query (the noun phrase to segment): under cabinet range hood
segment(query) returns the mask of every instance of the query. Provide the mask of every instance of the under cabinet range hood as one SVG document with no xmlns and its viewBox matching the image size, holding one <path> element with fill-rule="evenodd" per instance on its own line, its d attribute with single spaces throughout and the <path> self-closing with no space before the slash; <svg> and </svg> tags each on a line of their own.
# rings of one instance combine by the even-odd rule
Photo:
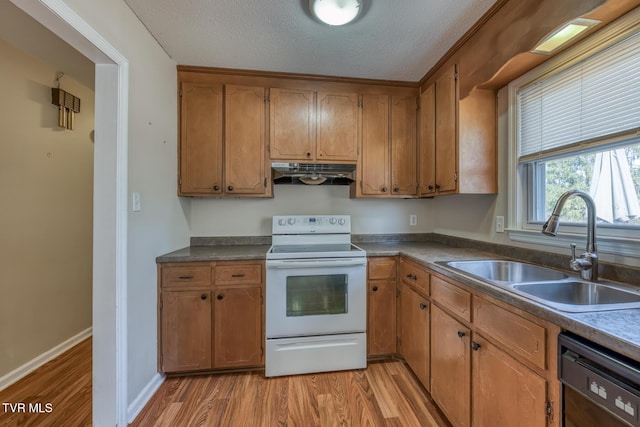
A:
<svg viewBox="0 0 640 427">
<path fill-rule="evenodd" d="M 348 185 L 354 182 L 356 165 L 352 164 L 332 164 L 276 162 L 272 163 L 273 177 L 274 184 L 294 184 L 317 185 Z"/>
</svg>

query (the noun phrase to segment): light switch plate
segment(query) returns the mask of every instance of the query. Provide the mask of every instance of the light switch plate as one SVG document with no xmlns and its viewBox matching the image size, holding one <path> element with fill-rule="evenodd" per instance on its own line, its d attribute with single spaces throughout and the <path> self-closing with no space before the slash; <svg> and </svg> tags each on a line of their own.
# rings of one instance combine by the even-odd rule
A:
<svg viewBox="0 0 640 427">
<path fill-rule="evenodd" d="M 496 221 L 495 226 L 497 234 L 498 233 L 504 233 L 504 216 L 496 216 Z"/>
<path fill-rule="evenodd" d="M 133 192 L 132 195 L 132 211 L 137 212 L 141 211 L 141 202 L 140 193 L 138 192 Z"/>
</svg>

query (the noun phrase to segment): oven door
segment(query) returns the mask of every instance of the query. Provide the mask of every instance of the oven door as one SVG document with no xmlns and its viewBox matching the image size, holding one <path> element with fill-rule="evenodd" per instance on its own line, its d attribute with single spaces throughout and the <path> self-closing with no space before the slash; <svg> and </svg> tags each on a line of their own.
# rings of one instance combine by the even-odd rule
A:
<svg viewBox="0 0 640 427">
<path fill-rule="evenodd" d="M 266 338 L 275 338 L 361 332 L 366 330 L 366 257 L 356 258 L 288 260 L 266 260 Z"/>
</svg>

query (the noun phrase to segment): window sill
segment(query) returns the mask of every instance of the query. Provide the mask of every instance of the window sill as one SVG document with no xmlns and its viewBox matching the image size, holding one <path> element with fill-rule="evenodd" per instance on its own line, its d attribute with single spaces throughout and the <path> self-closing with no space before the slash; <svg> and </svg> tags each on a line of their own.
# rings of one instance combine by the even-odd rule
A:
<svg viewBox="0 0 640 427">
<path fill-rule="evenodd" d="M 558 234 L 556 237 L 546 236 L 539 231 L 516 229 L 507 229 L 508 237 L 513 241 L 532 244 L 556 247 L 560 247 L 569 249 L 571 243 L 576 243 L 579 253 L 586 247 L 586 238 L 585 234 L 565 233 Z M 628 257 L 640 258 L 640 240 L 625 238 L 605 236 L 598 235 L 596 240 L 598 253 L 603 253 L 623 256 Z"/>
</svg>

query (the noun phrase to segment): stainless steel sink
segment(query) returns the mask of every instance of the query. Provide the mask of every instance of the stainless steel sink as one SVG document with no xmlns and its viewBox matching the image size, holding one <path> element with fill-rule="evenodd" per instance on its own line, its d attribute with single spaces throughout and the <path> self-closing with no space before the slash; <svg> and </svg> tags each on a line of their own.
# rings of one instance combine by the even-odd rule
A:
<svg viewBox="0 0 640 427">
<path fill-rule="evenodd" d="M 505 284 L 559 280 L 565 279 L 571 277 L 563 272 L 556 270 L 531 264 L 514 261 L 504 260 L 467 260 L 465 261 L 449 261 L 442 264 L 452 268 L 479 278 L 500 284 Z"/>
<path fill-rule="evenodd" d="M 512 285 L 513 290 L 559 310 L 576 312 L 597 311 L 632 308 L 640 308 L 640 291 L 632 288 L 624 288 L 610 283 L 581 281 L 577 280 L 556 281 L 535 283 L 525 283 Z"/>
<path fill-rule="evenodd" d="M 466 260 L 462 261 L 442 261 L 437 263 L 462 273 L 470 275 L 510 291 L 521 296 L 538 302 L 561 311 L 574 312 L 586 312 L 636 308 L 640 308 L 640 289 L 626 285 L 605 281 L 591 282 L 558 270 L 521 262 L 506 260 Z"/>
</svg>

